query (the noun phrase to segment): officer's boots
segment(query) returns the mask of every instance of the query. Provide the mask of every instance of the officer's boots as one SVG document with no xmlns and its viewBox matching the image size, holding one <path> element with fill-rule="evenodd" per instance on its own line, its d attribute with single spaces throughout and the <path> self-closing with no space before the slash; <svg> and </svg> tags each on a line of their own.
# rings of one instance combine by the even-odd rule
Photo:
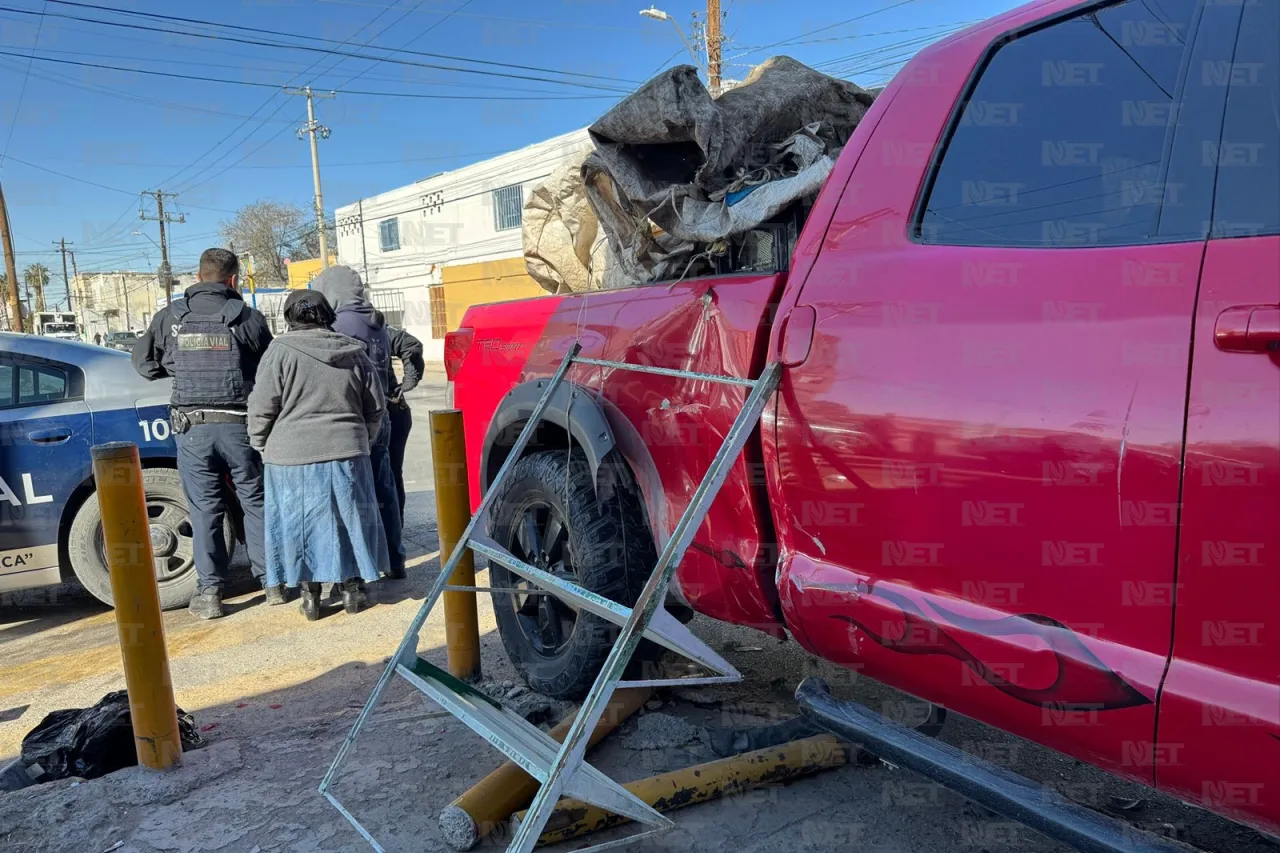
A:
<svg viewBox="0 0 1280 853">
<path fill-rule="evenodd" d="M 359 577 L 349 579 L 342 584 L 342 599 L 345 612 L 351 615 L 358 613 L 367 603 L 367 597 L 364 589 L 365 585 Z"/>
<path fill-rule="evenodd" d="M 300 610 L 308 621 L 317 621 L 320 616 L 320 606 L 321 584 L 312 582 L 302 582 L 300 586 Z"/>
<path fill-rule="evenodd" d="M 198 618 L 207 620 L 219 618 L 224 615 L 220 589 L 209 589 L 201 591 L 189 601 L 188 612 Z"/>
</svg>

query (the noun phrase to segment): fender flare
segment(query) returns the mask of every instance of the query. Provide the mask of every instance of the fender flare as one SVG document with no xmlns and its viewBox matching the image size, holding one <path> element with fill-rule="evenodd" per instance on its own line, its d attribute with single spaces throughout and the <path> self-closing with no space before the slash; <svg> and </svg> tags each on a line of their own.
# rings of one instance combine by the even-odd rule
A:
<svg viewBox="0 0 1280 853">
<path fill-rule="evenodd" d="M 563 379 L 552 396 L 542 414 L 542 420 L 562 428 L 585 454 L 597 492 L 601 487 L 598 477 L 602 461 L 615 447 L 614 435 L 599 399 L 590 389 Z M 492 458 L 499 438 L 515 424 L 528 420 L 551 379 L 543 378 L 521 383 L 510 390 L 502 399 L 489 424 L 481 456 L 480 475 L 482 492 L 488 489 Z"/>
</svg>

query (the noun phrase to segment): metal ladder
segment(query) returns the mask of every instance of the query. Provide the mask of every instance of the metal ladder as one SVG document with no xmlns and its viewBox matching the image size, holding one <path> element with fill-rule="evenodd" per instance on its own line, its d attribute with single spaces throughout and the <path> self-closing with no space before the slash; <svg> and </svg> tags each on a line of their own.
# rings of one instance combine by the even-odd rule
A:
<svg viewBox="0 0 1280 853">
<path fill-rule="evenodd" d="M 651 827 L 646 831 L 586 848 L 593 851 L 616 847 L 669 830 L 674 822 L 584 761 L 588 741 L 617 686 L 659 686 L 735 682 L 742 678 L 735 668 L 693 634 L 663 607 L 667 590 L 676 569 L 777 384 L 781 366 L 773 362 L 754 380 L 580 357 L 581 344 L 574 344 L 545 388 L 524 427 L 373 690 L 318 789 L 378 853 L 386 851 L 329 790 L 340 767 L 391 679 L 398 675 L 463 722 L 541 784 L 506 853 L 531 853 L 561 795 L 582 800 Z M 673 531 L 634 606 L 627 607 L 525 563 L 477 529 L 505 479 L 531 439 L 549 401 L 573 363 L 745 387 L 751 389 L 743 406 Z M 477 587 L 452 587 L 448 581 L 467 548 L 585 611 L 620 626 L 622 630 L 561 744 L 513 711 L 417 655 L 418 634 L 445 589 L 479 591 Z M 642 637 L 693 660 L 715 676 L 620 681 Z"/>
</svg>

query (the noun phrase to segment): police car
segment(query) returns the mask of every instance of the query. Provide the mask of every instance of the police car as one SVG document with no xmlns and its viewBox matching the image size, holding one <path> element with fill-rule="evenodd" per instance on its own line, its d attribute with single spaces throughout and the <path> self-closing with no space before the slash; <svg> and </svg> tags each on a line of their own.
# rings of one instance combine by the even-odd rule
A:
<svg viewBox="0 0 1280 853">
<path fill-rule="evenodd" d="M 142 461 L 151 540 L 162 608 L 183 607 L 196 592 L 192 530 L 176 467 L 176 450 L 168 416 L 169 380 L 150 382 L 135 374 L 129 354 L 89 344 L 0 331 L 0 529 L 0 592 L 57 584 L 76 578 L 91 594 L 110 605 L 112 598 L 89 450 L 92 445 L 116 441 L 136 442 Z M 228 519 L 225 534 L 233 547 L 233 519 Z"/>
</svg>

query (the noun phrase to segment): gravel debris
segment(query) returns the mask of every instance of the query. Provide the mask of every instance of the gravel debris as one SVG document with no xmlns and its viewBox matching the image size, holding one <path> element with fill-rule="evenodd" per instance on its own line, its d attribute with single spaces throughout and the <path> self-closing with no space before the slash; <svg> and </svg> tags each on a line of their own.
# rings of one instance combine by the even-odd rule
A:
<svg viewBox="0 0 1280 853">
<path fill-rule="evenodd" d="M 660 749 L 680 746 L 702 739 L 703 730 L 677 717 L 661 713 L 649 713 L 639 718 L 635 731 L 623 737 L 620 742 L 623 748 L 634 750 Z"/>
</svg>

